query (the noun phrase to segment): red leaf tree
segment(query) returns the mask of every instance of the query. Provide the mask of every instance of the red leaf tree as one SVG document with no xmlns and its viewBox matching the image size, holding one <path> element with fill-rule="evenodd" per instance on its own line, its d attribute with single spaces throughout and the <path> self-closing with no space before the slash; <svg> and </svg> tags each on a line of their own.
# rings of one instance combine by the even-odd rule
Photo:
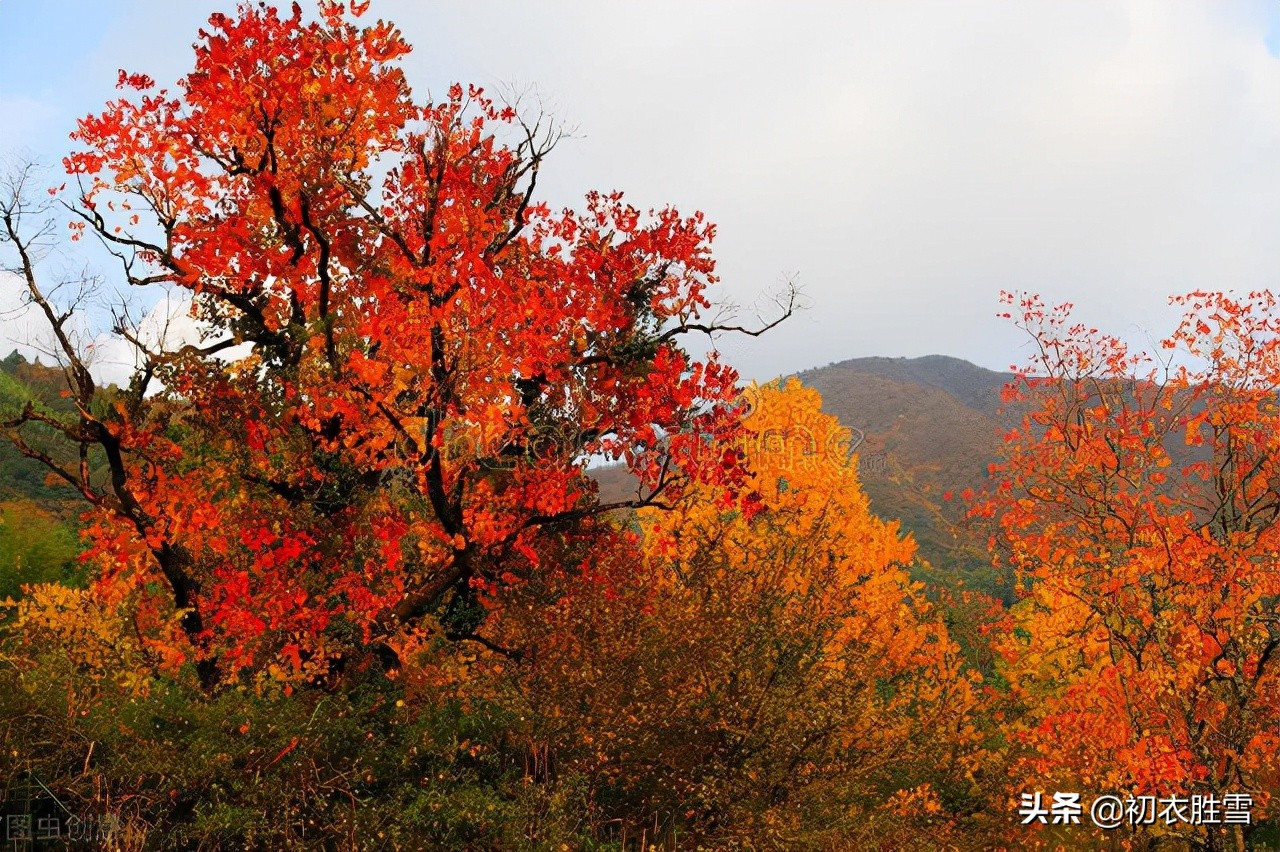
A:
<svg viewBox="0 0 1280 852">
<path fill-rule="evenodd" d="M 997 522 L 996 551 L 1023 579 L 1026 593 L 1010 614 L 1010 632 L 999 642 L 1011 699 L 1020 711 L 1009 733 L 1025 747 L 1019 775 L 1025 788 L 1152 796 L 1213 797 L 1220 804 L 1228 793 L 1252 795 L 1255 821 L 1265 813 L 1280 777 L 1280 406 L 1280 308 L 1273 293 L 1195 293 L 1172 300 L 1187 311 L 1182 322 L 1154 354 L 1131 352 L 1119 339 L 1070 320 L 1070 305 L 1048 308 L 1036 297 L 1005 297 L 1037 345 L 1037 355 L 1012 390 L 1027 416 L 1008 437 L 997 490 L 981 508 Z M 1199 848 L 1225 848 L 1222 827 L 1188 825 L 1151 829 L 1181 835 Z M 1229 844 L 1244 849 L 1240 825 Z"/>
<path fill-rule="evenodd" d="M 454 85 L 440 103 L 416 102 L 397 62 L 410 48 L 390 23 L 360 26 L 340 3 L 322 3 L 317 21 L 246 3 L 235 16 L 213 15 L 195 48 L 195 68 L 171 90 L 122 71 L 119 87 L 136 91 L 82 121 L 73 137 L 84 147 L 65 161 L 78 186 L 73 229 L 96 237 L 117 256 L 129 285 L 169 287 L 186 295 L 210 334 L 198 344 L 157 348 L 125 321 L 116 329 L 144 353 L 131 385 L 105 406 L 63 313 L 39 287 L 39 265 L 20 221 L 32 204 L 16 188 L 4 219 L 29 289 L 55 333 L 78 414 L 57 418 L 32 405 L 4 425 L 21 450 L 41 457 L 96 507 L 90 555 L 100 565 L 100 589 L 181 611 L 179 643 L 209 686 L 249 668 L 286 678 L 331 678 L 358 647 L 375 649 L 394 666 L 393 638 L 407 627 L 431 621 L 452 639 L 481 641 L 484 611 L 501 604 L 503 588 L 541 569 L 550 541 L 590 526 L 611 509 L 662 503 L 692 477 L 723 476 L 726 469 L 703 448 L 734 430 L 734 372 L 713 360 L 696 364 L 680 346 L 681 334 L 729 329 L 707 318 L 713 225 L 669 208 L 642 214 L 616 193 L 588 195 L 584 212 L 553 212 L 533 196 L 537 177 L 558 135 L 471 88 Z M 584 468 L 592 455 L 625 460 L 642 483 L 635 500 L 602 505 Z M 31 430 L 52 429 L 85 457 L 101 452 L 111 473 L 106 482 L 37 448 Z"/>
</svg>

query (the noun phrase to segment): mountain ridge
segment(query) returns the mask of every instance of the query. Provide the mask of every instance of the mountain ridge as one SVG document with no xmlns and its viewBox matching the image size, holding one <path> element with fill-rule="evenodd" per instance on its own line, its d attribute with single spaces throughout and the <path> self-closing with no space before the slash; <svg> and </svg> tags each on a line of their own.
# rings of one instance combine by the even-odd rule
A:
<svg viewBox="0 0 1280 852">
<path fill-rule="evenodd" d="M 990 370 L 953 356 L 931 355 L 912 358 L 868 357 L 850 359 L 790 374 L 816 391 L 823 397 L 823 410 L 862 435 L 857 448 L 859 479 L 877 516 L 897 520 L 916 539 L 920 558 L 938 571 L 989 574 L 989 559 L 972 532 L 966 529 L 963 504 L 945 499 L 947 493 L 980 488 L 987 482 L 988 465 L 996 460 L 1008 422 L 1001 414 L 1001 390 L 1014 374 Z M 634 497 L 634 488 L 623 467 L 593 469 L 604 500 Z"/>
</svg>

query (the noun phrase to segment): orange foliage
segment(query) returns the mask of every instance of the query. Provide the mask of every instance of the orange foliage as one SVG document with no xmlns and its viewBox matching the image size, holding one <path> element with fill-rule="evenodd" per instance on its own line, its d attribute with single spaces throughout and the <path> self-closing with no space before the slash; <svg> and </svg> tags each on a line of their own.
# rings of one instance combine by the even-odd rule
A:
<svg viewBox="0 0 1280 852">
<path fill-rule="evenodd" d="M 1180 327 L 1161 344 L 1170 361 L 1130 352 L 1120 340 L 1068 321 L 1069 305 L 1049 310 L 1034 296 L 1020 301 L 1021 321 L 1039 345 L 1040 357 L 1020 378 L 1015 398 L 1030 412 L 1008 441 L 998 489 L 979 510 L 997 520 L 996 552 L 1017 571 L 1027 589 L 999 643 L 1012 701 L 1022 712 L 1010 731 L 1026 749 L 1019 775 L 1029 789 L 1069 789 L 1139 795 L 1252 793 L 1256 819 L 1268 811 L 1280 777 L 1280 500 L 1280 415 L 1274 391 L 1280 383 L 1280 313 L 1270 292 L 1238 297 L 1204 292 L 1173 300 L 1188 310 Z"/>
<path fill-rule="evenodd" d="M 530 717 L 532 741 L 558 760 L 559 771 L 579 770 L 605 782 L 648 791 L 655 813 L 666 807 L 686 812 L 693 831 L 712 831 L 698 820 L 717 814 L 720 844 L 735 836 L 760 844 L 831 844 L 885 832 L 929 830 L 944 836 L 948 820 L 930 783 L 964 797 L 970 789 L 978 736 L 973 728 L 975 675 L 963 670 L 958 650 L 907 570 L 916 546 L 892 523 L 874 517 L 857 481 L 848 432 L 820 409 L 818 394 L 793 382 L 750 389 L 743 429 L 734 441 L 705 447 L 712 456 L 728 452 L 749 471 L 737 490 L 711 484 L 690 488 L 677 503 L 640 512 L 638 529 L 619 529 L 612 544 L 576 555 L 564 584 L 525 591 L 529 599 L 556 598 L 554 607 L 510 603 L 498 619 L 506 644 L 530 651 L 514 675 Z M 919 806 L 910 825 L 900 815 L 907 802 Z"/>
<path fill-rule="evenodd" d="M 81 420 L 57 427 L 71 440 L 103 446 L 114 477 L 108 490 L 64 476 L 114 516 L 92 530 L 93 551 L 110 577 L 129 575 L 165 583 L 208 684 L 250 668 L 281 678 L 323 678 L 352 644 L 399 645 L 398 632 L 449 612 L 497 606 L 503 590 L 546 568 L 539 553 L 560 529 L 610 509 L 598 505 L 584 463 L 593 453 L 626 461 L 646 487 L 646 501 L 677 494 L 685 478 L 733 477 L 733 465 L 701 464 L 699 441 L 730 430 L 734 373 L 714 361 L 694 363 L 679 346 L 680 333 L 717 329 L 700 320 L 714 275 L 711 223 L 667 208 L 643 214 L 616 193 L 588 195 L 584 213 L 554 212 L 533 197 L 534 181 L 557 136 L 472 88 L 453 85 L 442 102 L 416 102 L 396 62 L 410 49 L 389 23 L 359 27 L 339 3 L 322 3 L 319 21 L 244 3 L 234 16 L 215 14 L 196 45 L 195 66 L 174 91 L 122 71 L 119 88 L 139 91 L 82 120 L 74 136 L 85 147 L 65 162 L 80 184 L 77 232 L 95 234 L 120 255 L 130 284 L 166 284 L 191 295 L 194 314 L 213 329 L 212 343 L 147 353 L 145 368 L 108 414 L 95 413 L 91 382 L 76 389 Z M 154 558 L 150 573 L 130 570 L 117 558 L 127 539 L 145 545 Z M 470 638 L 479 621 L 443 625 L 451 639 Z M 235 344 L 251 344 L 251 354 L 229 362 L 218 355 Z M 163 395 L 145 396 L 153 377 L 164 382 Z"/>
</svg>

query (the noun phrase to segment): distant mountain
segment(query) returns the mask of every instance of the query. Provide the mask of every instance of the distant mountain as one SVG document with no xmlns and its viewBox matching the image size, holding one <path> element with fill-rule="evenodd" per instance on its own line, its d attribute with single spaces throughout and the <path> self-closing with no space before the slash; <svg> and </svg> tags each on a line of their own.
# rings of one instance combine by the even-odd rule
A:
<svg viewBox="0 0 1280 852">
<path fill-rule="evenodd" d="M 882 517 L 897 519 L 916 538 L 920 557 L 939 570 L 988 573 L 989 560 L 983 543 L 965 527 L 963 503 L 957 497 L 967 488 L 979 489 L 987 483 L 988 466 L 996 460 L 1002 438 L 1010 423 L 999 414 L 1001 389 L 1014 375 L 988 370 L 961 359 L 934 355 L 916 358 L 858 358 L 802 372 L 796 377 L 822 394 L 824 410 L 864 435 L 859 449 L 859 477 L 875 512 Z M 945 499 L 946 492 L 953 492 L 953 500 Z"/>
<path fill-rule="evenodd" d="M 995 415 L 999 406 L 1001 388 L 1014 377 L 1011 373 L 997 372 L 980 367 L 962 359 L 940 355 L 929 355 L 915 358 L 868 357 L 848 360 L 797 374 L 802 381 L 816 388 L 817 382 L 852 372 L 876 376 L 903 385 L 915 385 L 945 391 L 967 406 L 989 415 Z"/>
<path fill-rule="evenodd" d="M 801 372 L 795 377 L 822 395 L 824 409 L 863 437 L 857 449 L 859 477 L 876 514 L 897 521 L 916 538 L 921 558 L 939 572 L 973 574 L 978 585 L 994 593 L 1004 593 L 990 571 L 984 544 L 965 527 L 963 503 L 957 497 L 966 488 L 980 489 L 987 481 L 988 465 L 995 460 L 1008 421 L 1000 415 L 1000 391 L 1013 374 L 991 371 L 954 357 L 932 355 L 918 358 L 859 358 Z M 622 467 L 593 470 L 604 499 L 634 498 L 634 485 Z M 948 491 L 954 492 L 952 500 L 943 499 Z"/>
<path fill-rule="evenodd" d="M 62 414 L 69 414 L 75 411 L 74 403 L 65 395 L 66 377 L 61 369 L 28 362 L 16 350 L 0 361 L 0 419 L 15 417 L 28 400 L 34 400 L 48 410 Z M 39 462 L 24 456 L 7 440 L 0 436 L 0 501 L 17 500 L 31 500 L 47 508 L 59 507 L 76 512 L 83 510 L 80 495 L 63 482 L 51 479 L 48 470 Z M 54 438 L 49 428 L 28 428 L 26 436 L 36 447 L 74 466 L 73 457 L 61 455 L 68 451 L 64 443 Z"/>
<path fill-rule="evenodd" d="M 878 516 L 897 520 L 916 538 L 921 558 L 945 574 L 987 572 L 983 585 L 991 585 L 986 548 L 964 529 L 962 503 L 943 499 L 948 490 L 958 496 L 965 488 L 981 488 L 987 481 L 987 466 L 995 460 L 1008 420 L 999 414 L 1001 388 L 1013 375 L 984 369 L 961 359 L 932 354 L 921 358 L 858 358 L 795 374 L 801 382 L 819 391 L 826 410 L 862 437 L 857 449 L 860 479 Z M 6 442 L 0 440 L 0 500 L 31 500 L 60 514 L 80 511 L 78 497 L 61 483 L 52 482 L 42 465 L 23 457 Z M 0 360 L 0 410 L 11 409 L 33 396 L 54 410 L 69 411 L 73 404 L 60 393 L 65 381 L 60 369 L 28 363 L 16 353 Z M 605 467 L 592 470 L 604 501 L 636 498 L 635 483 L 623 467 Z"/>
</svg>

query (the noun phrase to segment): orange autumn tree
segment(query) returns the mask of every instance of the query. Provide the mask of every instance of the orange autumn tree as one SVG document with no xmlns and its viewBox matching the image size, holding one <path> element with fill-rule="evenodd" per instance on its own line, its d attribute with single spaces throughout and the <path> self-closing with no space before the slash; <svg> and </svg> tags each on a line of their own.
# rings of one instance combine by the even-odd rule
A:
<svg viewBox="0 0 1280 852">
<path fill-rule="evenodd" d="M 996 474 L 1002 481 L 980 511 L 998 522 L 995 550 L 1026 584 L 1000 645 L 1011 699 L 1022 713 L 1009 731 L 1026 750 L 1018 779 L 1025 789 L 1188 797 L 1251 794 L 1255 819 L 1273 813 L 1272 795 L 1280 786 L 1280 424 L 1280 312 L 1274 295 L 1198 292 L 1171 300 L 1185 309 L 1185 318 L 1156 354 L 1133 353 L 1118 339 L 1069 320 L 1070 304 L 1048 309 L 1036 296 L 1004 298 L 1037 345 L 1037 356 L 1011 389 L 1011 398 L 1028 413 L 1009 437 Z M 1196 828 L 1158 825 L 1151 833 L 1179 833 L 1200 848 L 1226 848 L 1221 826 Z M 1237 826 L 1232 848 L 1245 842 Z"/>
<path fill-rule="evenodd" d="M 363 4 L 320 3 L 316 21 L 256 3 L 211 18 L 195 47 L 195 68 L 168 90 L 143 75 L 120 73 L 121 98 L 78 124 L 79 151 L 68 158 L 76 234 L 95 237 L 119 259 L 123 280 L 136 287 L 166 287 L 186 298 L 209 332 L 204 340 L 164 348 L 122 320 L 116 330 L 140 349 L 141 365 L 128 388 L 110 401 L 96 388 L 70 316 L 41 278 L 39 234 L 28 227 L 49 211 L 31 200 L 29 174 L 17 181 L 1 214 L 30 297 L 48 319 L 77 411 L 61 416 L 31 404 L 5 418 L 7 437 L 93 504 L 88 557 L 98 568 L 98 593 L 148 612 L 139 623 L 177 626 L 149 638 L 170 645 L 169 664 L 195 661 L 207 687 L 249 670 L 287 681 L 335 682 L 358 648 L 372 649 L 391 667 L 399 634 L 429 622 L 450 639 L 487 643 L 481 624 L 509 590 L 545 568 L 546 547 L 608 511 L 676 496 L 686 482 L 733 474 L 733 465 L 696 455 L 701 437 L 731 432 L 735 373 L 713 360 L 698 364 L 680 348 L 681 334 L 722 330 L 706 318 L 713 225 L 669 208 L 642 214 L 616 194 L 589 194 L 584 213 L 550 211 L 533 192 L 557 135 L 471 88 L 454 85 L 437 103 L 416 101 L 397 62 L 411 49 L 388 22 L 358 26 Z M 626 461 L 643 486 L 636 499 L 602 506 L 584 467 L 592 454 Z M 47 454 L 33 435 L 57 434 L 73 451 Z M 86 460 L 99 452 L 110 474 L 96 478 Z"/>
<path fill-rule="evenodd" d="M 533 610 L 512 605 L 495 620 L 504 643 L 531 649 L 514 676 L 530 737 L 547 770 L 591 779 L 594 801 L 626 803 L 602 816 L 663 837 L 677 825 L 682 842 L 722 849 L 740 841 L 761 848 L 859 848 L 895 835 L 903 842 L 925 830 L 942 839 L 954 828 L 948 806 L 958 807 L 972 794 L 975 746 L 973 681 L 940 617 L 908 574 L 916 546 L 893 522 L 876 518 L 858 481 L 849 430 L 821 411 L 819 395 L 795 381 L 747 389 L 742 433 L 728 442 L 708 441 L 701 451 L 718 460 L 728 448 L 749 473 L 736 490 L 712 483 L 689 488 L 672 506 L 638 511 L 631 548 L 610 547 L 611 558 L 591 558 L 591 581 L 538 590 L 537 595 L 559 597 L 558 606 Z"/>
</svg>

